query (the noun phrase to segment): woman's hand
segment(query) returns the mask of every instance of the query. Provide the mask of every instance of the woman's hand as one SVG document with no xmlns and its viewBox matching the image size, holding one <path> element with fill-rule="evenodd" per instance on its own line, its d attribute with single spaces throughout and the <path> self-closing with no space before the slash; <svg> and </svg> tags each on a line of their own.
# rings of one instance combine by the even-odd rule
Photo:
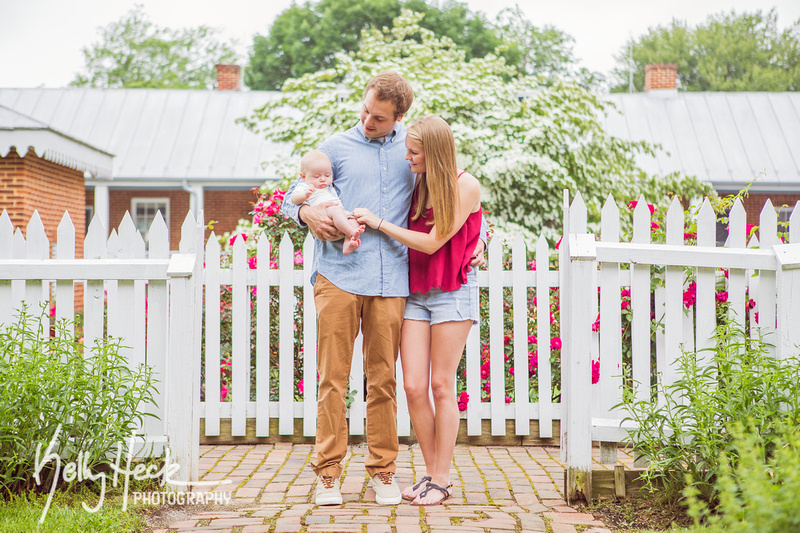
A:
<svg viewBox="0 0 800 533">
<path fill-rule="evenodd" d="M 369 209 L 363 208 L 357 208 L 353 210 L 353 215 L 358 223 L 367 225 L 373 229 L 377 229 L 382 219 L 372 213 Z"/>
</svg>

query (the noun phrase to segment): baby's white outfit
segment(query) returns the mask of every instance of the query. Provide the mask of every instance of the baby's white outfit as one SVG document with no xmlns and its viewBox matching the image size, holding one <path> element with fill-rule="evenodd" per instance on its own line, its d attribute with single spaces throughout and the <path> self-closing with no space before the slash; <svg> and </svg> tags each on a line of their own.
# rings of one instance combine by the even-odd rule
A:
<svg viewBox="0 0 800 533">
<path fill-rule="evenodd" d="M 340 204 L 342 203 L 335 190 L 332 186 L 329 186 L 324 189 L 316 189 L 306 201 L 312 206 L 315 206 L 321 203 L 326 202 L 334 201 Z M 296 187 L 293 193 L 301 193 L 305 194 L 309 190 L 309 185 L 304 182 L 300 182 Z"/>
</svg>

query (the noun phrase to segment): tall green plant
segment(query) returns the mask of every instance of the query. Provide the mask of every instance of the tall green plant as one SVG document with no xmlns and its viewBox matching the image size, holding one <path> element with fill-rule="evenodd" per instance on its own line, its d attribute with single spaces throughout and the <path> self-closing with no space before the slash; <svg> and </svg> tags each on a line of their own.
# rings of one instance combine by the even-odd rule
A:
<svg viewBox="0 0 800 533">
<path fill-rule="evenodd" d="M 154 402 L 155 380 L 149 367 L 130 368 L 124 356 L 120 354 L 120 339 L 99 340 L 92 348 L 86 347 L 74 337 L 69 323 L 62 321 L 50 331 L 44 331 L 40 317 L 31 315 L 26 305 L 22 307 L 15 322 L 7 326 L 0 336 L 0 495 L 35 488 L 34 476 L 37 444 L 41 443 L 43 451 L 57 434 L 53 452 L 61 454 L 62 462 L 79 461 L 89 469 L 108 463 L 110 454 L 142 424 L 145 415 L 138 409 L 143 403 Z M 40 478 L 42 488 L 50 488 L 55 471 L 44 470 Z"/>
<path fill-rule="evenodd" d="M 636 453 L 649 459 L 650 464 L 643 477 L 650 483 L 660 482 L 670 495 L 678 497 L 689 485 L 698 498 L 712 503 L 719 499 L 719 488 L 715 485 L 724 461 L 735 461 L 735 449 L 732 445 L 732 427 L 753 420 L 752 430 L 765 446 L 772 447 L 780 436 L 780 429 L 785 421 L 796 421 L 800 415 L 800 360 L 797 356 L 780 359 L 772 357 L 762 339 L 749 338 L 743 329 L 735 325 L 722 325 L 716 331 L 710 366 L 702 366 L 694 353 L 684 353 L 677 362 L 678 380 L 673 384 L 665 387 L 659 383 L 657 388 L 658 398 L 636 401 L 631 399 L 625 406 L 629 413 L 628 419 L 636 423 L 637 428 L 630 431 L 628 437 Z"/>
</svg>

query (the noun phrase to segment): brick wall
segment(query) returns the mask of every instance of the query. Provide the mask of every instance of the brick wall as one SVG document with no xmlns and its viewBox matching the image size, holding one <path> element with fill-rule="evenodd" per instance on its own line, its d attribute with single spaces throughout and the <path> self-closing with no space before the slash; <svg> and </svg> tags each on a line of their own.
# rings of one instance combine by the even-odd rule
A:
<svg viewBox="0 0 800 533">
<path fill-rule="evenodd" d="M 83 257 L 83 241 L 85 233 L 85 190 L 83 173 L 40 158 L 31 151 L 22 159 L 15 150 L 11 150 L 5 158 L 0 157 L 0 211 L 7 210 L 14 226 L 20 228 L 24 235 L 28 223 L 35 210 L 38 212 L 45 228 L 46 234 L 51 243 L 57 242 L 57 228 L 65 212 L 69 212 L 76 234 L 76 257 Z"/>
<path fill-rule="evenodd" d="M 235 229 L 240 219 L 252 219 L 249 213 L 253 207 L 251 203 L 257 200 L 256 194 L 248 190 L 205 190 L 204 195 L 204 209 L 206 222 L 213 220 L 218 221 L 214 225 L 214 233 L 218 236 Z M 206 240 L 210 234 L 210 230 L 206 230 Z"/>
<path fill-rule="evenodd" d="M 57 240 L 57 229 L 65 211 L 69 212 L 70 217 L 75 230 L 75 258 L 82 258 L 86 224 L 85 219 L 85 189 L 83 173 L 40 158 L 32 150 L 22 159 L 15 150 L 11 150 L 6 157 L 0 157 L 0 212 L 7 211 L 14 226 L 26 234 L 26 228 L 34 211 L 38 211 L 52 249 Z M 76 311 L 83 308 L 83 284 L 76 284 L 74 303 Z"/>
</svg>

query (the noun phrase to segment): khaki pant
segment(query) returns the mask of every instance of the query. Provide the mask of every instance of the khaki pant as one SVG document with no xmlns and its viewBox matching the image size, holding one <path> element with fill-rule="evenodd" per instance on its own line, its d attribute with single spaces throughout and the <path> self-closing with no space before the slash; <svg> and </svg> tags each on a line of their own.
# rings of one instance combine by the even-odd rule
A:
<svg viewBox="0 0 800 533">
<path fill-rule="evenodd" d="M 396 426 L 397 413 L 395 368 L 399 347 L 399 341 L 405 303 L 405 297 L 375 297 L 355 295 L 341 290 L 319 274 L 314 287 L 314 294 L 317 317 L 319 390 L 316 441 L 316 461 L 311 463 L 314 472 L 321 476 L 340 477 L 342 470 L 341 463 L 347 453 L 348 433 L 345 402 L 355 341 L 360 324 L 363 335 L 364 369 L 366 377 L 366 434 L 369 453 L 364 465 L 370 476 L 383 471 L 395 472 L 395 462 L 398 452 L 398 440 Z"/>
</svg>

